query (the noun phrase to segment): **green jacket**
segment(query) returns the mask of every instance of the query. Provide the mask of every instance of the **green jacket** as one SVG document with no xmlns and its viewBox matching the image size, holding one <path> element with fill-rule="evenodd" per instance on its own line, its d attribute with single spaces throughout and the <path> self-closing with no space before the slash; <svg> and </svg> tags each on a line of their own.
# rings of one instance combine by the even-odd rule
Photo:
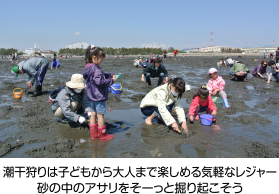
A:
<svg viewBox="0 0 279 194">
<path fill-rule="evenodd" d="M 245 65 L 241 63 L 234 63 L 233 68 L 232 66 L 232 71 L 230 71 L 234 74 L 239 71 L 245 71 L 243 72 L 248 71 L 249 71 L 249 69 L 245 67 Z"/>
</svg>

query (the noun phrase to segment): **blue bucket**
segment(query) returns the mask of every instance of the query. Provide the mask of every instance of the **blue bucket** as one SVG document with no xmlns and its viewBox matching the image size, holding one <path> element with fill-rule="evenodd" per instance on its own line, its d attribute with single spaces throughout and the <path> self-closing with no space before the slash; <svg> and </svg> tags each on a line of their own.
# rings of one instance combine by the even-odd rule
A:
<svg viewBox="0 0 279 194">
<path fill-rule="evenodd" d="M 212 121 L 215 121 L 215 119 L 212 115 L 208 114 L 201 114 L 200 117 L 202 126 L 203 125 L 212 125 Z"/>
<path fill-rule="evenodd" d="M 117 84 L 113 84 L 111 87 L 111 93 L 114 94 L 119 94 L 121 92 L 122 88 L 121 84 L 115 83 Z"/>
</svg>

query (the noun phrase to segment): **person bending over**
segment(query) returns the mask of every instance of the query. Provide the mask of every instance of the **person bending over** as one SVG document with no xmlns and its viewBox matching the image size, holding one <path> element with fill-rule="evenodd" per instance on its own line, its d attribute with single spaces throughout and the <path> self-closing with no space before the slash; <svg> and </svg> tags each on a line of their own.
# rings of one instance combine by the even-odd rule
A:
<svg viewBox="0 0 279 194">
<path fill-rule="evenodd" d="M 241 62 L 237 61 L 230 70 L 230 73 L 229 73 L 235 81 L 240 80 L 238 81 L 243 81 L 247 82 L 247 76 L 250 71 L 249 69 L 245 67 L 245 65 Z"/>
<path fill-rule="evenodd" d="M 49 61 L 44 58 L 32 58 L 25 61 L 23 61 L 17 64 L 19 65 L 12 68 L 12 73 L 16 73 L 16 77 L 18 77 L 18 74 L 23 74 L 25 73 L 29 75 L 29 81 L 25 84 L 27 84 L 27 89 L 30 89 L 36 81 L 36 85 L 35 92 L 30 96 L 33 97 L 43 94 L 42 93 L 42 84 L 48 68 L 49 63 L 47 62 Z"/>
<path fill-rule="evenodd" d="M 172 117 L 171 112 L 174 106 L 180 125 L 187 134 L 188 129 L 187 129 L 185 113 L 182 105 L 181 100 L 182 95 L 185 91 L 185 81 L 181 78 L 173 78 L 168 81 L 168 83 L 161 86 L 157 87 L 149 92 L 142 100 L 140 105 L 141 111 L 144 115 L 149 117 L 145 121 L 147 125 L 152 125 L 152 119 L 158 118 L 163 120 L 167 126 L 172 126 L 173 130 L 180 132 L 177 124 L 175 119 Z"/>
<path fill-rule="evenodd" d="M 57 69 L 58 69 L 60 65 L 59 66 L 59 61 L 55 58 L 54 58 L 52 63 L 51 64 L 51 68 L 52 70 L 54 65 L 56 68 Z"/>
<path fill-rule="evenodd" d="M 272 60 L 268 62 L 268 64 L 271 68 L 271 72 L 272 76 L 276 79 L 277 82 L 279 82 L 279 72 L 278 74 L 279 70 L 279 63 L 276 63 Z"/>
<path fill-rule="evenodd" d="M 256 66 L 252 73 L 253 76 L 255 77 L 259 77 L 263 79 L 264 78 L 262 74 L 266 73 L 268 77 L 268 79 L 267 83 L 270 83 L 270 80 L 271 78 L 268 73 L 267 68 L 267 61 L 265 60 L 263 60 L 259 66 L 258 64 L 257 68 Z"/>
</svg>

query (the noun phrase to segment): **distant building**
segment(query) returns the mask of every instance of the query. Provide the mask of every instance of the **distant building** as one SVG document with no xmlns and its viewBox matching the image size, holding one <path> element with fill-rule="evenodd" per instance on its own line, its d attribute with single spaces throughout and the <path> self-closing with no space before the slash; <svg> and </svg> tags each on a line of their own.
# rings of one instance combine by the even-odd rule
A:
<svg viewBox="0 0 279 194">
<path fill-rule="evenodd" d="M 207 47 L 201 48 L 200 47 L 199 52 L 222 52 L 220 51 L 224 48 L 225 49 L 234 49 L 232 50 L 237 49 L 239 49 L 237 47 L 233 47 L 223 46 L 214 46 L 210 47 Z"/>
<path fill-rule="evenodd" d="M 199 49 L 201 48 L 185 48 L 180 51 L 188 53 L 192 52 L 190 53 L 195 53 L 199 52 Z"/>
<path fill-rule="evenodd" d="M 84 42 L 78 42 L 76 43 L 68 44 L 67 43 L 66 48 L 72 49 L 79 48 L 85 49 L 90 45 L 88 43 Z"/>
<path fill-rule="evenodd" d="M 41 51 L 41 53 L 54 53 L 56 51 L 48 50 L 45 50 Z"/>
<path fill-rule="evenodd" d="M 240 49 L 247 53 L 272 53 L 276 51 L 279 46 L 279 45 L 275 46 L 276 45 L 272 46 L 274 45 L 264 45 L 262 46 L 260 45 L 258 46 L 244 47 Z"/>
<path fill-rule="evenodd" d="M 27 49 L 24 49 L 23 52 L 24 53 L 28 55 L 30 55 L 34 53 L 34 50 L 31 48 Z"/>
<path fill-rule="evenodd" d="M 142 44 L 142 48 L 157 48 L 166 49 L 166 45 L 164 44 L 154 43 L 152 44 Z"/>
</svg>

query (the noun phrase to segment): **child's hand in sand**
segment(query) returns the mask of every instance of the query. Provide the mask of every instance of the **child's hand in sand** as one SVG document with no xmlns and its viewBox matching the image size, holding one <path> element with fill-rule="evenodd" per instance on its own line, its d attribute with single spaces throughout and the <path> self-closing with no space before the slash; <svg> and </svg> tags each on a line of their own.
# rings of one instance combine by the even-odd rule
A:
<svg viewBox="0 0 279 194">
<path fill-rule="evenodd" d="M 213 112 L 212 110 L 212 114 L 213 116 L 217 114 L 218 113 L 214 110 Z"/>
<path fill-rule="evenodd" d="M 143 82 L 145 82 L 145 79 L 143 78 L 140 80 Z"/>
<path fill-rule="evenodd" d="M 194 117 L 193 116 L 189 116 L 191 117 L 189 118 L 192 123 L 194 121 Z"/>
</svg>

